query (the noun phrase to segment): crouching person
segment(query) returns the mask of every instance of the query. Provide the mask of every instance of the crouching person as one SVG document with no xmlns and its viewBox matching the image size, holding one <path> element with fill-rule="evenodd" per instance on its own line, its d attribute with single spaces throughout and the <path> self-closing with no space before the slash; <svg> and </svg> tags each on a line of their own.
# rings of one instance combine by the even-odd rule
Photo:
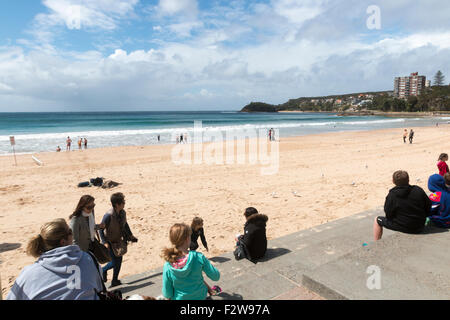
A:
<svg viewBox="0 0 450 320">
<path fill-rule="evenodd" d="M 405 171 L 396 171 L 393 175 L 393 182 L 396 186 L 390 190 L 386 198 L 384 206 L 386 217 L 377 217 L 374 222 L 373 232 L 374 232 L 374 241 L 382 239 L 383 227 L 395 231 L 412 234 L 417 234 L 422 232 L 425 226 L 426 219 L 431 213 L 431 201 L 423 189 L 418 186 L 411 186 L 409 183 L 409 174 Z"/>
<path fill-rule="evenodd" d="M 169 236 L 172 244 L 172 248 L 165 248 L 162 253 L 162 257 L 166 261 L 163 268 L 163 284 L 162 293 L 165 298 L 173 300 L 205 300 L 208 294 L 211 290 L 203 278 L 203 271 L 212 281 L 218 281 L 220 277 L 220 273 L 203 254 L 195 251 L 189 251 L 191 240 L 191 228 L 185 224 L 176 224 L 171 227 Z"/>
<path fill-rule="evenodd" d="M 244 235 L 238 235 L 236 239 L 236 247 L 234 253 L 236 260 L 239 260 L 245 258 L 253 262 L 263 258 L 267 250 L 266 224 L 268 220 L 267 216 L 263 214 L 259 214 L 255 208 L 250 207 L 245 210 L 244 215 L 246 219 L 246 222 L 244 226 Z"/>
<path fill-rule="evenodd" d="M 58 219 L 43 225 L 39 235 L 30 240 L 27 247 L 27 253 L 38 259 L 35 263 L 24 268 L 24 269 L 16 280 L 6 300 L 98 300 L 97 292 L 101 292 L 103 287 L 99 271 L 96 267 L 92 257 L 87 253 L 82 251 L 78 245 L 72 245 L 73 239 L 72 232 L 64 219 Z"/>
</svg>

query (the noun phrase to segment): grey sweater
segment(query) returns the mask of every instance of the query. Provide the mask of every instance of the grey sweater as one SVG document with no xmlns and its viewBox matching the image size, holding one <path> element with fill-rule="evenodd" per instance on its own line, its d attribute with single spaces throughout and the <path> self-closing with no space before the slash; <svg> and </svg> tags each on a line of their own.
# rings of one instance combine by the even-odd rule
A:
<svg viewBox="0 0 450 320">
<path fill-rule="evenodd" d="M 81 250 L 86 252 L 89 250 L 89 246 L 91 241 L 89 225 L 89 217 L 84 217 L 81 215 L 78 217 L 73 217 L 70 221 L 70 227 L 73 233 L 73 244 L 79 246 Z M 95 216 L 93 212 L 94 218 L 95 222 Z M 97 227 L 94 228 L 97 229 Z"/>
</svg>

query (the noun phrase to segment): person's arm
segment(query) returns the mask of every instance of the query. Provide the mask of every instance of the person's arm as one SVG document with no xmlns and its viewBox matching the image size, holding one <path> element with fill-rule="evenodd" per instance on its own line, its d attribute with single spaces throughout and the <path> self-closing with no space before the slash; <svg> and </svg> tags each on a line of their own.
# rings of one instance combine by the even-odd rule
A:
<svg viewBox="0 0 450 320">
<path fill-rule="evenodd" d="M 390 220 L 395 217 L 395 202 L 393 198 L 390 193 L 389 193 L 386 198 L 386 200 L 384 206 L 384 210 L 386 214 L 386 218 Z"/>
<path fill-rule="evenodd" d="M 204 230 L 202 227 L 200 230 L 200 235 L 201 241 L 206 250 L 209 251 L 205 235 L 204 234 Z"/>
<path fill-rule="evenodd" d="M 202 254 L 201 253 L 202 258 L 203 268 L 203 270 L 208 277 L 212 280 L 214 281 L 218 281 L 220 278 L 220 273 L 217 268 L 215 268 L 207 258 Z"/>
<path fill-rule="evenodd" d="M 165 264 L 163 268 L 163 280 L 162 293 L 165 298 L 169 299 L 173 299 L 174 295 L 174 289 L 172 280 L 170 277 L 170 273 L 169 275 L 167 264 Z"/>
<path fill-rule="evenodd" d="M 110 214 L 105 214 L 102 220 L 101 225 L 102 223 L 105 227 L 106 228 L 108 227 L 110 222 L 111 216 Z M 107 239 L 104 233 L 104 229 L 100 229 L 99 232 L 100 237 L 101 241 L 103 244 L 107 243 Z"/>
<path fill-rule="evenodd" d="M 79 245 L 80 233 L 79 223 L 76 222 L 78 222 L 75 216 L 70 220 L 69 225 L 72 231 L 73 237 L 73 244 L 75 245 Z"/>
</svg>

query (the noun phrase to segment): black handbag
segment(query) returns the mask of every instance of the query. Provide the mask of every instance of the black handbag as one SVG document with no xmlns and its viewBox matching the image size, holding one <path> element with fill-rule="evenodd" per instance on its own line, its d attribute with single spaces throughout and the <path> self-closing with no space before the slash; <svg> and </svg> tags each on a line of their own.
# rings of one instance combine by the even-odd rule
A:
<svg viewBox="0 0 450 320">
<path fill-rule="evenodd" d="M 97 237 L 90 243 L 90 247 L 89 249 L 95 257 L 100 264 L 104 264 L 110 262 L 112 259 L 108 248 L 107 248 L 102 244 L 100 242 L 97 238 L 98 238 L 98 233 L 96 233 Z"/>
<path fill-rule="evenodd" d="M 99 298 L 99 300 L 114 301 L 119 301 L 123 300 L 122 293 L 120 290 L 108 291 L 105 286 L 103 280 L 102 276 L 100 273 L 99 268 L 100 268 L 98 263 L 95 257 L 92 252 L 88 252 L 88 254 L 90 254 L 92 258 L 99 275 L 102 285 L 102 291 L 98 292 L 100 291 L 95 290 L 96 293 Z"/>
</svg>

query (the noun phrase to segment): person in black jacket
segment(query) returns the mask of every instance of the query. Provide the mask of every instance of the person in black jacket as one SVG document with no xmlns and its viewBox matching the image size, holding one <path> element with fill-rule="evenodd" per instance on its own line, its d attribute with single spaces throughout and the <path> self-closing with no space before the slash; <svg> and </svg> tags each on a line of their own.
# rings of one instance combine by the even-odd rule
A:
<svg viewBox="0 0 450 320">
<path fill-rule="evenodd" d="M 206 251 L 210 252 L 209 251 L 206 239 L 204 232 L 203 223 L 203 219 L 199 218 L 200 217 L 195 217 L 192 222 L 191 225 L 192 232 L 191 237 L 190 251 L 194 251 L 198 249 L 199 245 L 198 244 L 198 238 L 200 237 L 202 243 L 206 250 Z"/>
<path fill-rule="evenodd" d="M 418 186 L 413 186 L 409 185 L 409 176 L 407 172 L 399 170 L 393 173 L 393 182 L 396 186 L 390 190 L 384 205 L 384 210 L 387 217 L 376 217 L 374 224 L 374 237 L 375 241 L 381 239 L 384 227 L 391 230 L 412 234 L 417 234 L 422 232 L 425 225 L 426 217 L 431 216 L 431 201 L 423 189 Z"/>
<path fill-rule="evenodd" d="M 267 216 L 263 214 L 259 214 L 255 208 L 250 207 L 245 210 L 244 216 L 246 217 L 246 222 L 244 226 L 244 234 L 237 237 L 236 240 L 235 258 L 238 260 L 245 258 L 253 262 L 264 257 L 267 249 L 266 224 L 268 220 Z"/>
</svg>

